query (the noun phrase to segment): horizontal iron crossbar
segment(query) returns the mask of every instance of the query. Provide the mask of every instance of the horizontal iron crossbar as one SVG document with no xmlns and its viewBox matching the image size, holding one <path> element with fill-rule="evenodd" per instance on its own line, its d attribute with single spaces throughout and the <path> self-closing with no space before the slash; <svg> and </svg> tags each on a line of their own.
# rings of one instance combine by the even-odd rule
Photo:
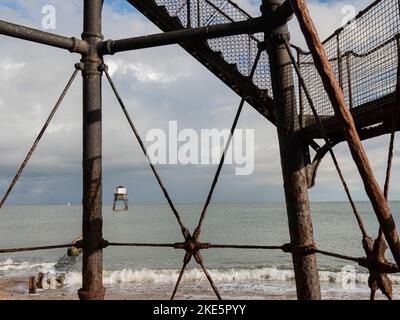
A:
<svg viewBox="0 0 400 320">
<path fill-rule="evenodd" d="M 354 257 L 322 250 L 313 247 L 307 248 L 309 247 L 299 248 L 293 247 L 289 244 L 286 244 L 278 246 L 247 245 L 221 244 L 201 243 L 199 245 L 199 249 L 232 249 L 255 250 L 280 250 L 286 253 L 290 253 L 296 251 L 300 254 L 308 254 L 315 253 L 335 258 L 354 262 L 364 267 L 368 267 L 368 263 L 367 258 L 361 257 Z M 187 249 L 184 243 L 179 242 L 177 243 L 122 243 L 102 241 L 102 247 L 106 248 L 110 246 L 119 247 L 151 247 L 181 249 Z M 34 251 L 68 248 L 73 247 L 82 249 L 82 242 L 80 241 L 75 243 L 56 245 L 16 248 L 0 249 L 0 254 Z M 384 265 L 387 273 L 397 273 L 400 271 L 395 264 L 388 263 Z"/>
<path fill-rule="evenodd" d="M 184 29 L 136 37 L 117 40 L 110 40 L 100 43 L 99 50 L 101 54 L 112 54 L 125 51 L 142 49 L 147 48 L 175 44 L 190 41 L 203 40 L 222 37 L 232 36 L 242 34 L 252 34 L 262 32 L 265 28 L 265 20 L 260 17 L 242 21 L 208 26 L 204 27 Z"/>
<path fill-rule="evenodd" d="M 50 33 L 20 25 L 11 23 L 1 20 L 0 21 L 0 34 L 12 37 L 34 42 L 68 50 L 71 52 L 81 53 L 82 54 L 88 52 L 89 46 L 85 41 L 74 38 L 70 38 L 51 33 Z"/>
<path fill-rule="evenodd" d="M 4 249 L 0 249 L 0 254 L 9 253 L 23 252 L 32 251 L 36 251 L 53 249 L 68 248 L 74 246 L 71 244 L 64 244 L 60 245 L 56 245 L 44 246 L 34 247 L 16 248 Z"/>
</svg>

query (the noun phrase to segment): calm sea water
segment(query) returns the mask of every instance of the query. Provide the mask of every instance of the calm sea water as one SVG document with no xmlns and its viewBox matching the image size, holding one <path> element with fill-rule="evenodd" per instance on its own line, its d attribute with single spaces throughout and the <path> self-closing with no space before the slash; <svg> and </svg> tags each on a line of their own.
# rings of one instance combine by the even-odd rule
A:
<svg viewBox="0 0 400 320">
<path fill-rule="evenodd" d="M 294 279 L 290 255 L 277 251 L 260 251 L 225 249 L 203 250 L 206 265 L 211 269 L 211 274 L 225 297 L 240 298 L 282 298 L 294 293 Z M 110 293 L 148 298 L 166 296 L 170 294 L 184 255 L 181 250 L 152 248 L 126 248 L 112 247 L 104 250 L 104 281 Z M 204 224 L 201 239 L 205 242 L 228 244 L 280 245 L 289 242 L 287 219 L 284 205 L 280 203 L 259 204 L 215 204 L 211 206 Z M 3 208 L 0 214 L 0 248 L 18 247 L 68 243 L 81 233 L 81 206 L 11 206 Z M 182 241 L 180 230 L 170 209 L 164 205 L 131 205 L 127 213 L 114 213 L 109 206 L 104 206 L 104 238 L 113 242 L 153 242 L 170 243 Z M 335 202 L 331 203 L 312 203 L 312 210 L 315 238 L 320 249 L 356 256 L 363 256 L 360 232 L 348 203 Z M 66 249 L 0 255 L 0 277 L 26 277 L 41 271 L 54 275 L 61 273 L 66 273 L 66 285 L 61 290 L 68 294 L 75 291 L 81 284 L 81 258 L 69 259 L 65 257 Z M 343 298 L 368 297 L 367 275 L 363 269 L 343 261 L 318 255 L 321 282 L 324 298 Z M 181 295 L 187 298 L 207 298 L 213 296 L 204 277 L 193 261 L 181 285 Z M 179 205 L 178 209 L 185 223 L 191 228 L 196 225 L 202 205 Z M 379 227 L 374 214 L 368 203 L 357 203 L 369 232 L 374 237 Z M 400 202 L 392 202 L 391 206 L 396 222 L 400 225 Z M 400 276 L 393 276 L 396 296 L 400 294 Z M 356 270 L 354 286 L 352 281 L 353 275 L 343 271 Z M 51 292 L 50 288 L 42 294 Z"/>
</svg>

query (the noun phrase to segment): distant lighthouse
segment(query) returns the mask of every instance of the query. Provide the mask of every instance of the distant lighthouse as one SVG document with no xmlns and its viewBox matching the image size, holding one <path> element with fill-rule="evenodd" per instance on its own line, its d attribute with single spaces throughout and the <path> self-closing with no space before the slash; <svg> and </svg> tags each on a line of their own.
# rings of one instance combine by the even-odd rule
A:
<svg viewBox="0 0 400 320">
<path fill-rule="evenodd" d="M 116 191 L 114 194 L 113 211 L 127 211 L 128 209 L 128 199 L 127 188 L 126 188 L 123 186 L 118 186 L 117 188 L 116 186 Z M 120 201 L 122 201 L 124 205 L 123 209 L 117 209 L 117 203 Z"/>
</svg>

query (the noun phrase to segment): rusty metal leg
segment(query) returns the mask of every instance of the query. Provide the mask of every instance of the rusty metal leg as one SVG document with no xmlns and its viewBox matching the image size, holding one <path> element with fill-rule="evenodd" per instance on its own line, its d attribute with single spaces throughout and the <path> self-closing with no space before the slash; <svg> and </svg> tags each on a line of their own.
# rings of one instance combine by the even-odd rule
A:
<svg viewBox="0 0 400 320">
<path fill-rule="evenodd" d="M 99 67 L 102 63 L 101 57 L 97 53 L 97 43 L 102 40 L 101 29 L 101 16 L 103 0 L 84 0 L 84 32 L 81 37 L 88 42 L 90 46 L 90 52 L 82 57 L 83 77 L 83 249 L 83 261 L 82 266 L 83 286 L 78 293 L 81 300 L 99 300 L 104 299 L 105 291 L 102 282 L 102 207 L 102 130 L 101 113 L 102 109 L 101 80 L 101 72 Z"/>
<path fill-rule="evenodd" d="M 294 85 L 290 58 L 285 48 L 283 40 L 290 40 L 286 22 L 281 26 L 266 31 L 266 44 L 270 60 L 274 99 L 276 103 L 276 118 L 284 183 L 287 211 L 289 223 L 290 236 L 292 245 L 299 248 L 309 246 L 314 244 L 312 223 L 310 212 L 303 147 L 303 143 L 297 133 L 299 126 L 295 98 Z M 315 254 L 303 255 L 297 250 L 293 250 L 293 260 L 298 299 L 320 299 L 320 289 L 317 264 Z M 275 10 L 282 1 L 264 0 L 262 10 L 267 22 L 269 16 L 274 14 Z"/>
<path fill-rule="evenodd" d="M 314 61 L 315 67 L 319 74 L 334 111 L 339 126 L 342 130 L 348 144 L 353 160 L 356 165 L 363 182 L 365 190 L 371 202 L 378 220 L 397 265 L 400 267 L 400 240 L 392 213 L 381 189 L 377 181 L 365 150 L 362 144 L 352 115 L 348 109 L 343 92 L 339 85 L 332 67 L 323 45 L 320 40 L 317 31 L 309 13 L 305 0 L 289 0 L 291 6 L 298 20 L 301 29 Z"/>
</svg>

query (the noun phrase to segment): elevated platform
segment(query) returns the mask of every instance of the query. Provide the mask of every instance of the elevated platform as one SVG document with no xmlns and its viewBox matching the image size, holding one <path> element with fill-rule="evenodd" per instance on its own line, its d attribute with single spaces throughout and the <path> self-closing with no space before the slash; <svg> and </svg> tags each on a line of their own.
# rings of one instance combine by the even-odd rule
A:
<svg viewBox="0 0 400 320">
<path fill-rule="evenodd" d="M 323 42 L 328 56 L 345 94 L 349 106 L 362 139 L 369 139 L 390 132 L 392 127 L 391 121 L 395 102 L 398 57 L 400 50 L 399 39 L 400 31 L 399 6 L 396 0 L 374 1 L 369 7 L 359 13 L 353 22 L 356 26 L 345 26 L 337 30 Z M 243 35 L 201 41 L 184 42 L 180 44 L 184 49 L 240 96 L 247 92 L 246 101 L 262 115 L 274 123 L 274 104 L 270 79 L 269 60 L 267 54 L 263 53 L 253 80 L 248 77 L 258 46 L 263 40 L 263 34 Z M 194 27 L 201 27 L 216 24 L 247 20 L 252 17 L 232 1 L 206 0 L 193 1 L 177 0 L 127 0 L 132 5 L 163 31 L 171 31 Z M 332 107 L 323 87 L 310 53 L 296 47 L 299 66 L 318 113 L 330 138 L 339 142 L 344 140 L 336 121 Z M 300 105 L 299 116 L 302 122 L 301 133 L 307 141 L 323 138 L 316 124 L 309 105 L 298 86 L 296 86 L 296 95 Z M 370 33 L 369 28 L 373 23 L 376 33 Z M 381 19 L 375 19 L 384 13 L 385 17 Z"/>
<path fill-rule="evenodd" d="M 351 112 L 362 140 L 373 138 L 385 134 L 390 133 L 392 129 L 392 122 L 394 110 L 396 106 L 396 98 L 394 93 L 364 104 L 351 109 Z M 326 116 L 320 115 L 320 119 L 321 119 L 328 137 L 333 141 L 340 142 L 345 140 L 345 139 L 337 123 L 335 116 Z M 323 139 L 319 126 L 315 123 L 302 129 L 301 132 L 305 139 L 309 140 L 316 139 Z M 314 119 L 313 115 L 304 115 L 306 122 L 307 118 Z M 400 126 L 396 129 L 399 130 Z"/>
</svg>

